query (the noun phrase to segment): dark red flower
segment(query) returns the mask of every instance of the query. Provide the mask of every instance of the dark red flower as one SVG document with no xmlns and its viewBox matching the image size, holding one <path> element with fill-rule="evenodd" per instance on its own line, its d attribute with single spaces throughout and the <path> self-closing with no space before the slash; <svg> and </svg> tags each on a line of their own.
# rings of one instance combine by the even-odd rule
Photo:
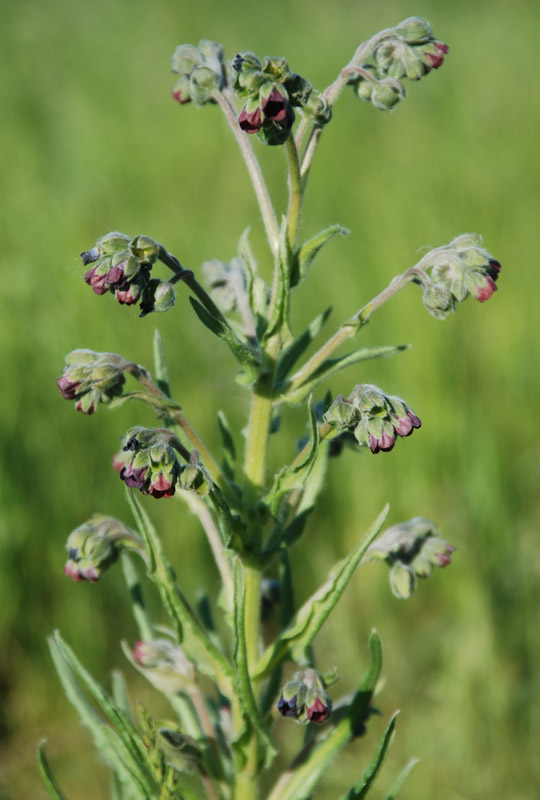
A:
<svg viewBox="0 0 540 800">
<path fill-rule="evenodd" d="M 238 119 L 239 124 L 242 130 L 249 134 L 255 133 L 259 131 L 262 124 L 261 109 L 257 107 L 254 111 L 250 112 L 244 107 L 241 112 Z"/>
<path fill-rule="evenodd" d="M 425 53 L 425 56 L 428 61 L 431 68 L 438 69 L 443 63 L 445 54 L 449 53 L 449 46 L 443 43 L 438 41 L 434 41 L 433 44 L 438 52 L 436 53 Z"/>
</svg>

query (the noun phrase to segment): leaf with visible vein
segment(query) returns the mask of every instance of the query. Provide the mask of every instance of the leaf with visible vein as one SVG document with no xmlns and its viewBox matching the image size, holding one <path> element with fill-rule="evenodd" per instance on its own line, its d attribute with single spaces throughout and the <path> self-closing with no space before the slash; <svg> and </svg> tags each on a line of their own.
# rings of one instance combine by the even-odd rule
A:
<svg viewBox="0 0 540 800">
<path fill-rule="evenodd" d="M 44 786 L 51 800 L 65 800 L 65 796 L 61 791 L 57 784 L 45 754 L 44 746 L 46 740 L 42 740 L 39 744 L 37 753 L 38 761 L 38 769 Z"/>
<path fill-rule="evenodd" d="M 380 740 L 370 763 L 357 783 L 350 789 L 348 793 L 342 796 L 339 800 L 364 800 L 377 778 L 393 740 L 395 733 L 395 723 L 399 712 L 395 712 L 389 722 Z"/>
<path fill-rule="evenodd" d="M 356 570 L 369 546 L 379 533 L 386 519 L 389 508 L 388 503 L 366 534 L 346 558 L 333 567 L 328 579 L 312 597 L 308 599 L 298 611 L 290 628 L 279 636 L 273 645 L 268 648 L 258 665 L 255 674 L 258 678 L 265 675 L 288 654 L 298 663 L 302 663 L 305 652 L 339 600 L 348 582 Z"/>
<path fill-rule="evenodd" d="M 330 306 L 310 323 L 308 327 L 285 349 L 280 357 L 276 367 L 275 382 L 277 386 L 284 381 L 292 368 L 298 360 L 311 344 L 320 332 L 331 313 L 332 307 Z"/>
<path fill-rule="evenodd" d="M 304 280 L 313 261 L 324 245 L 333 239 L 337 235 L 347 236 L 351 231 L 338 224 L 335 224 L 320 232 L 303 244 L 295 256 L 291 277 L 291 288 L 297 285 Z"/>
</svg>

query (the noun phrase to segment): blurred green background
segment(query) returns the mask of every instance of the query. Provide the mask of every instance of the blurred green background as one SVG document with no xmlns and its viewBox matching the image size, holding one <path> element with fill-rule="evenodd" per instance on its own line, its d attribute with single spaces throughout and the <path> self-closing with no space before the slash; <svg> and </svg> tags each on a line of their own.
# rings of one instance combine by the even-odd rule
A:
<svg viewBox="0 0 540 800">
<path fill-rule="evenodd" d="M 0 799 L 44 798 L 35 769 L 35 746 L 43 735 L 58 778 L 70 800 L 107 796 L 107 773 L 58 686 L 44 638 L 57 627 L 104 683 L 113 667 L 124 668 L 134 691 L 152 706 L 155 697 L 125 662 L 118 639 L 136 637 L 119 569 L 112 569 L 98 585 L 76 584 L 62 577 L 66 534 L 97 510 L 130 521 L 122 486 L 109 464 L 121 436 L 131 424 L 154 424 L 149 411 L 137 405 L 85 418 L 60 398 L 55 386 L 66 353 L 77 347 L 116 352 L 150 367 L 153 327 L 159 324 L 169 358 L 174 394 L 208 443 L 218 446 L 215 412 L 222 407 L 240 431 L 247 411 L 247 393 L 233 381 L 234 361 L 196 321 L 184 293 L 172 313 L 139 320 L 134 309 L 118 306 L 110 295 L 98 299 L 85 284 L 78 254 L 108 230 L 150 234 L 195 269 L 206 258 L 234 256 L 238 237 L 249 223 L 264 273 L 269 275 L 259 217 L 237 146 L 217 108 L 180 107 L 170 99 L 169 58 L 177 44 L 207 38 L 223 41 L 228 58 L 240 49 L 287 57 L 291 67 L 324 89 L 365 37 L 412 14 L 425 15 L 451 49 L 443 68 L 408 88 L 407 101 L 387 115 L 345 93 L 319 149 L 304 210 L 307 236 L 336 221 L 352 229 L 351 237 L 329 245 L 298 295 L 294 318 L 298 327 L 332 302 L 331 330 L 418 258 L 420 247 L 441 245 L 463 231 L 482 232 L 486 246 L 504 265 L 497 294 L 482 306 L 470 298 L 453 318 L 441 323 L 427 315 L 413 286 L 376 315 L 358 344 L 413 343 L 413 349 L 393 360 L 366 363 L 335 380 L 331 388 L 348 393 L 356 382 L 371 381 L 405 397 L 423 419 L 423 429 L 386 456 L 348 453 L 332 463 L 322 507 L 294 552 L 299 598 L 308 595 L 390 499 L 392 523 L 420 514 L 433 518 L 458 549 L 452 567 L 433 576 L 407 603 L 392 598 L 384 565 L 373 565 L 358 574 L 317 644 L 323 668 L 339 665 L 342 691 L 351 690 L 366 661 L 366 638 L 374 625 L 383 639 L 385 685 L 377 701 L 384 714 L 401 707 L 397 738 L 379 782 L 382 791 L 411 756 L 422 757 L 401 794 L 405 798 L 532 800 L 539 795 L 540 673 L 538 505 L 538 294 L 540 193 L 538 55 L 539 4 L 518 1 L 364 0 L 276 0 L 272 3 L 151 0 L 2 0 L 0 170 L 4 208 L 0 218 L 3 300 L 0 314 L 3 384 L 0 401 L 2 447 L 0 545 Z M 203 536 L 179 503 L 145 503 L 160 527 L 186 593 L 192 596 L 200 584 L 217 590 L 217 580 Z M 373 720 L 370 737 L 356 742 L 332 769 L 316 797 L 332 800 L 361 773 L 385 720 Z M 292 410 L 274 442 L 274 464 L 289 458 L 306 425 L 303 412 Z M 255 143 L 278 207 L 283 207 L 284 152 Z M 279 737 L 297 743 L 298 730 L 280 722 Z"/>
</svg>

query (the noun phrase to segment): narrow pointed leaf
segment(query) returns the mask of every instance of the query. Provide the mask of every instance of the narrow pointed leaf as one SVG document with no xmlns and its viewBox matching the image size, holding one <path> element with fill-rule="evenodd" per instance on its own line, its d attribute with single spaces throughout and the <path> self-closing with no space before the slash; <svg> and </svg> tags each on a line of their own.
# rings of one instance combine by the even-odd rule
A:
<svg viewBox="0 0 540 800">
<path fill-rule="evenodd" d="M 203 324 L 219 338 L 226 343 L 243 368 L 245 375 L 245 383 L 253 383 L 261 373 L 261 367 L 258 360 L 255 356 L 251 347 L 237 336 L 230 326 L 210 314 L 199 301 L 190 296 L 189 299 L 197 315 Z"/>
<path fill-rule="evenodd" d="M 392 787 L 390 791 L 386 796 L 385 800 L 395 800 L 397 794 L 414 766 L 418 763 L 419 759 L 413 757 L 408 763 L 398 776 Z"/>
<path fill-rule="evenodd" d="M 138 573 L 131 557 L 124 551 L 121 555 L 121 559 L 124 575 L 132 606 L 133 613 L 141 638 L 146 641 L 151 641 L 154 637 L 153 626 L 145 604 L 143 593 Z"/>
<path fill-rule="evenodd" d="M 349 581 L 356 570 L 369 546 L 379 533 L 385 521 L 389 508 L 387 504 L 367 533 L 345 559 L 338 563 L 331 571 L 327 580 L 311 598 L 306 601 L 297 613 L 289 629 L 283 632 L 267 650 L 258 665 L 255 673 L 258 678 L 265 675 L 288 654 L 298 663 L 303 663 L 305 652 L 339 600 Z"/>
<path fill-rule="evenodd" d="M 340 357 L 327 359 L 312 373 L 297 385 L 293 378 L 289 389 L 285 388 L 281 397 L 281 401 L 296 403 L 300 402 L 313 391 L 320 382 L 328 379 L 344 369 L 359 362 L 375 358 L 390 357 L 408 349 L 410 345 L 399 345 L 395 346 L 384 346 L 369 348 L 363 348 Z"/>
<path fill-rule="evenodd" d="M 223 454 L 222 468 L 225 476 L 228 480 L 233 480 L 234 476 L 236 461 L 236 449 L 229 425 L 225 414 L 220 410 L 217 415 L 218 427 L 221 435 Z"/>
<path fill-rule="evenodd" d="M 279 508 L 282 498 L 289 492 L 303 487 L 316 460 L 320 439 L 317 421 L 314 411 L 312 399 L 310 396 L 308 403 L 309 424 L 310 428 L 309 448 L 300 461 L 282 469 L 276 476 L 272 489 L 264 499 L 265 504 L 269 507 L 273 517 L 278 518 Z"/>
<path fill-rule="evenodd" d="M 45 740 L 43 740 L 39 743 L 37 752 L 38 762 L 38 769 L 44 786 L 51 800 L 65 800 L 65 796 L 58 786 L 46 757 L 44 748 Z"/>
<path fill-rule="evenodd" d="M 256 321 L 256 330 L 259 340 L 264 334 L 266 326 L 266 317 L 268 298 L 268 287 L 258 273 L 258 269 L 256 260 L 252 252 L 249 242 L 249 227 L 243 233 L 239 241 L 238 253 L 244 267 L 246 277 L 248 300 Z"/>
<path fill-rule="evenodd" d="M 287 234 L 287 221 L 285 217 L 281 224 L 279 244 L 278 259 L 277 289 L 271 314 L 265 334 L 265 339 L 268 339 L 279 331 L 284 331 L 288 336 L 289 332 L 289 285 L 290 277 L 289 273 L 290 253 Z"/>
<path fill-rule="evenodd" d="M 284 381 L 292 368 L 298 360 L 309 347 L 320 332 L 331 313 L 332 307 L 330 306 L 312 322 L 300 336 L 296 338 L 282 354 L 277 364 L 275 382 L 277 386 Z"/>
<path fill-rule="evenodd" d="M 156 413 L 158 417 L 163 418 L 168 417 L 171 411 L 175 409 L 180 409 L 180 405 L 171 400 L 164 398 L 158 396 L 142 390 L 136 390 L 122 395 L 113 399 L 107 406 L 111 409 L 115 409 L 121 406 L 128 400 L 141 400 L 151 407 Z"/>
<path fill-rule="evenodd" d="M 234 584 L 235 588 L 234 619 L 235 634 L 233 660 L 235 668 L 235 689 L 245 715 L 258 733 L 265 749 L 265 756 L 264 760 L 265 766 L 269 766 L 276 753 L 276 750 L 267 729 L 262 720 L 253 691 L 251 680 L 249 675 L 247 651 L 245 632 L 245 582 L 244 569 L 240 559 L 236 557 L 234 561 Z"/>
<path fill-rule="evenodd" d="M 313 261 L 323 246 L 330 241 L 337 235 L 347 235 L 351 232 L 348 229 L 336 224 L 320 232 L 306 242 L 305 242 L 296 255 L 291 276 L 291 288 L 303 281 Z"/>
<path fill-rule="evenodd" d="M 127 490 L 127 497 L 140 534 L 145 544 L 149 559 L 149 576 L 156 584 L 164 606 L 175 629 L 179 643 L 183 643 L 187 655 L 196 663 L 198 668 L 216 681 L 222 692 L 228 697 L 231 692 L 232 673 L 229 663 L 208 636 L 175 584 L 170 566 L 166 559 L 161 542 L 146 513 L 132 491 Z"/>
<path fill-rule="evenodd" d="M 370 763 L 355 786 L 350 789 L 348 793 L 342 796 L 339 800 L 364 800 L 377 778 L 393 740 L 395 733 L 395 724 L 399 712 L 395 712 L 382 735 L 375 752 Z"/>
</svg>

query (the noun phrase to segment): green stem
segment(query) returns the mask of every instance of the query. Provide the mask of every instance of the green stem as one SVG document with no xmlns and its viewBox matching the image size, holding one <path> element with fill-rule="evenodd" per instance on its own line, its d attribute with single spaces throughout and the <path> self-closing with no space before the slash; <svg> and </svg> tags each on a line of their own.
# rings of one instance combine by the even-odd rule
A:
<svg viewBox="0 0 540 800">
<path fill-rule="evenodd" d="M 351 60 L 341 72 L 333 83 L 324 91 L 323 95 L 329 106 L 333 107 L 349 80 L 352 67 L 361 66 L 377 48 L 381 42 L 395 34 L 395 29 L 389 28 L 380 32 L 359 46 Z M 307 181 L 312 162 L 324 127 L 314 123 L 309 136 L 302 160 L 301 171 L 304 187 Z"/>
<path fill-rule="evenodd" d="M 223 111 L 242 153 L 255 191 L 270 246 L 273 253 L 277 253 L 279 241 L 279 230 L 272 204 L 260 166 L 247 135 L 239 126 L 235 109 L 227 97 L 222 93 L 216 92 L 214 96 Z"/>
<path fill-rule="evenodd" d="M 257 502 L 264 487 L 266 470 L 267 454 L 273 406 L 273 399 L 269 389 L 270 382 L 266 380 L 263 385 L 256 387 L 252 399 L 249 422 L 244 468 L 244 501 L 247 508 L 251 507 Z"/>
<path fill-rule="evenodd" d="M 289 202 L 287 216 L 287 236 L 290 249 L 294 252 L 296 245 L 301 221 L 301 217 L 303 196 L 303 191 L 298 152 L 294 139 L 291 135 L 287 141 L 286 145 L 289 173 Z"/>
<path fill-rule="evenodd" d="M 393 279 L 389 286 L 361 309 L 349 320 L 342 324 L 336 332 L 304 365 L 291 379 L 287 389 L 293 391 L 304 383 L 332 354 L 344 341 L 355 336 L 362 327 L 368 323 L 373 313 L 408 284 L 415 280 L 423 283 L 426 279 L 425 273 L 417 267 L 413 267 Z"/>
</svg>

